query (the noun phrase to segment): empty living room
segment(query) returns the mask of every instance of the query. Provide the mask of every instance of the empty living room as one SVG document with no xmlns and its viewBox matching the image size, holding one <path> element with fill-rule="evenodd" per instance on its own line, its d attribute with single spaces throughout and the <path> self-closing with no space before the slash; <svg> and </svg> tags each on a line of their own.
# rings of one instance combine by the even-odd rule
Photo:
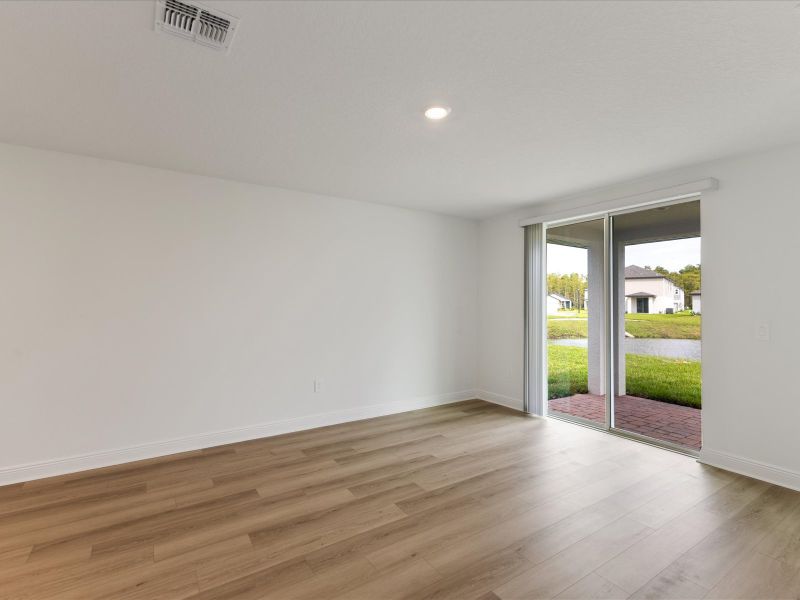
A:
<svg viewBox="0 0 800 600">
<path fill-rule="evenodd" d="M 800 297 L 800 1 L 191 0 L 5 0 L 0 6 L 0 360 L 0 600 L 277 600 L 800 599 L 800 388 L 786 379 L 799 365 L 800 319 L 790 305 Z"/>
</svg>

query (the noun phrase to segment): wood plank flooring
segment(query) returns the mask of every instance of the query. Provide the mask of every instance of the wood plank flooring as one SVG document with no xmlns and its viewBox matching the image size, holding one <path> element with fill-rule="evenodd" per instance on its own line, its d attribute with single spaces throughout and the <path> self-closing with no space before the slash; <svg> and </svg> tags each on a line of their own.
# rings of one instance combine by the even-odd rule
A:
<svg viewBox="0 0 800 600">
<path fill-rule="evenodd" d="M 451 598 L 455 599 L 570 598 L 796 598 L 800 595 L 800 493 L 697 464 L 693 459 L 562 422 L 531 418 L 479 400 L 461 403 L 150 460 L 0 488 L 0 599 L 194 599 Z"/>
</svg>

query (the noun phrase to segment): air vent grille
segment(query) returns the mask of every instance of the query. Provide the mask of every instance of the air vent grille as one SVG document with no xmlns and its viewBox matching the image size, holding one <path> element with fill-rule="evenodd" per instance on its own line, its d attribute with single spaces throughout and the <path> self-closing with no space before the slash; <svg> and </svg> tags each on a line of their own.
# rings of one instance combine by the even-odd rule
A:
<svg viewBox="0 0 800 600">
<path fill-rule="evenodd" d="M 200 22 L 197 34 L 216 43 L 223 44 L 230 29 L 231 24 L 230 20 L 212 14 L 204 10 L 200 15 Z"/>
<path fill-rule="evenodd" d="M 166 0 L 162 15 L 163 23 L 181 30 L 188 33 L 191 33 L 199 11 L 197 7 L 191 6 L 177 0 Z"/>
<path fill-rule="evenodd" d="M 159 31 L 179 36 L 197 43 L 222 50 L 228 50 L 233 40 L 235 32 L 239 22 L 237 18 L 219 11 L 211 9 L 195 2 L 186 2 L 179 0 L 156 0 L 155 29 Z"/>
</svg>

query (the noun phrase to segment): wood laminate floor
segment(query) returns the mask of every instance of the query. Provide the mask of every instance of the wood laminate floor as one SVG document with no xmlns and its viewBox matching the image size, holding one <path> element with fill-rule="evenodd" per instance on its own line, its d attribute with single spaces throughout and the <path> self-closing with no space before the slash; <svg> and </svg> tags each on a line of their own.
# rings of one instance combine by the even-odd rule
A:
<svg viewBox="0 0 800 600">
<path fill-rule="evenodd" d="M 396 598 L 508 599 L 513 598 L 797 598 L 800 593 L 800 493 L 700 465 L 693 459 L 566 423 L 529 417 L 479 401 L 465 402 L 0 488 L 0 598 L 53 599 Z"/>
</svg>

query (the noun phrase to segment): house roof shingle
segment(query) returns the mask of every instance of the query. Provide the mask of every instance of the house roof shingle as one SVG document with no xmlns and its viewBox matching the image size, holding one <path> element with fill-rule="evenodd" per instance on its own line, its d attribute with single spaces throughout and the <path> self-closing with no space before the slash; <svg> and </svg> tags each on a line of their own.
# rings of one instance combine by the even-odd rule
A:
<svg viewBox="0 0 800 600">
<path fill-rule="evenodd" d="M 550 292 L 548 295 L 560 301 L 569 301 L 570 299 L 563 296 L 559 294 L 554 292 Z"/>
<path fill-rule="evenodd" d="M 666 278 L 665 276 L 653 270 L 635 265 L 630 265 L 625 267 L 625 279 L 639 279 L 662 278 Z"/>
</svg>

